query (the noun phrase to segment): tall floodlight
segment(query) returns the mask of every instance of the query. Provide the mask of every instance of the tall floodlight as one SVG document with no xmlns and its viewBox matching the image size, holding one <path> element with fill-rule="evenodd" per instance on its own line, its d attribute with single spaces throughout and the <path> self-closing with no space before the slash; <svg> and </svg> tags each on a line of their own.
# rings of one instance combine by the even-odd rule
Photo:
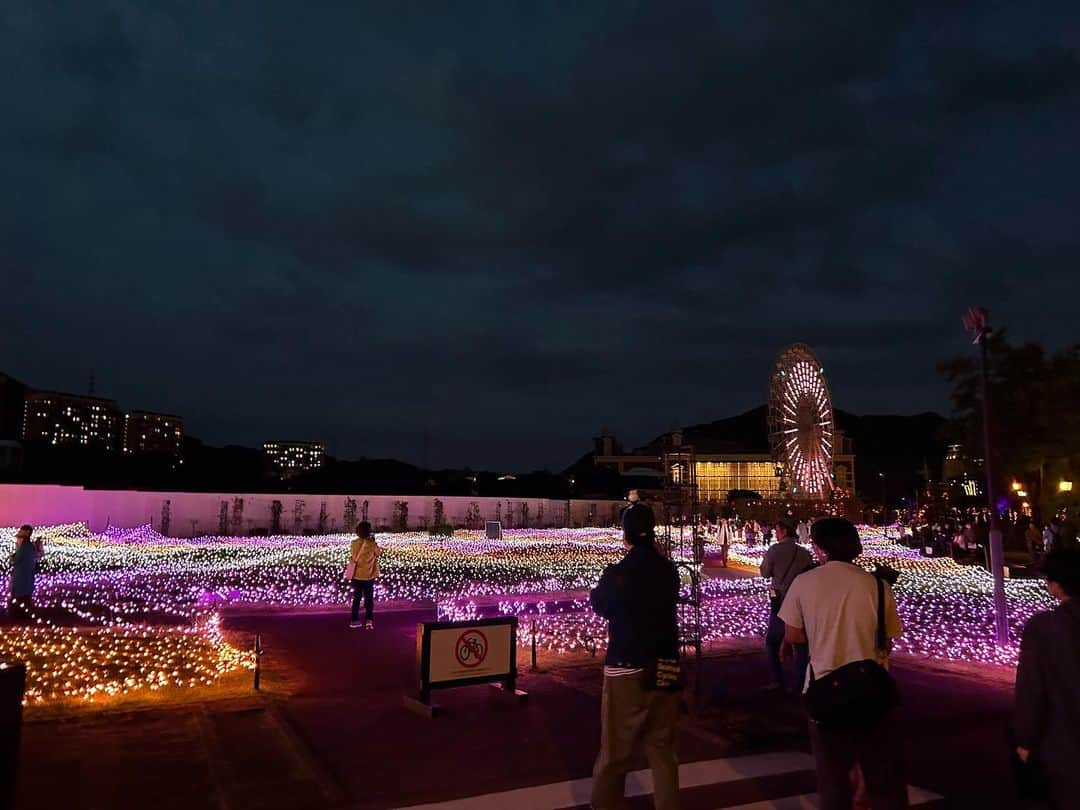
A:
<svg viewBox="0 0 1080 810">
<path fill-rule="evenodd" d="M 834 419 L 831 397 L 823 368 L 810 348 L 797 342 L 785 348 L 778 356 L 772 370 L 768 411 L 769 436 L 772 458 L 780 467 L 790 497 L 805 500 L 819 500 L 827 498 L 833 487 L 832 471 L 834 432 Z"/>
<path fill-rule="evenodd" d="M 980 347 L 980 381 L 987 497 L 990 514 L 989 545 L 990 557 L 989 563 L 994 583 L 995 635 L 998 645 L 1003 646 L 1009 644 L 1009 627 L 1004 585 L 1004 560 L 1002 535 L 994 493 L 994 480 L 992 470 L 992 447 L 991 443 L 987 340 L 991 332 L 987 310 L 980 307 L 971 307 L 963 319 L 964 327 L 972 334 L 974 343 Z"/>
</svg>

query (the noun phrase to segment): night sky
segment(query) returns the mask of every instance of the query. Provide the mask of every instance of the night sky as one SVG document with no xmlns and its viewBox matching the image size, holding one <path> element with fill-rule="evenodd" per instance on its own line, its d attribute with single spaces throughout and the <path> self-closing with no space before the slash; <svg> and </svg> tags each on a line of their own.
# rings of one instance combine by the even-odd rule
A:
<svg viewBox="0 0 1080 810">
<path fill-rule="evenodd" d="M 181 413 L 190 433 L 213 443 L 257 444 L 265 438 L 323 439 L 332 455 L 422 459 L 422 432 L 429 428 L 431 464 L 506 469 L 561 468 L 580 456 L 603 424 L 633 445 L 674 426 L 725 417 L 764 402 L 771 359 L 787 342 L 807 341 L 825 363 L 837 407 L 860 412 L 948 411 L 947 390 L 933 368 L 940 358 L 972 350 L 959 318 L 979 302 L 1015 337 L 1059 346 L 1078 338 L 1080 166 L 1080 3 L 714 3 L 347 3 L 214 1 L 74 3 L 8 0 L 0 10 L 0 289 L 7 321 L 0 336 L 0 368 L 36 387 L 85 391 L 89 375 L 125 408 Z"/>
</svg>

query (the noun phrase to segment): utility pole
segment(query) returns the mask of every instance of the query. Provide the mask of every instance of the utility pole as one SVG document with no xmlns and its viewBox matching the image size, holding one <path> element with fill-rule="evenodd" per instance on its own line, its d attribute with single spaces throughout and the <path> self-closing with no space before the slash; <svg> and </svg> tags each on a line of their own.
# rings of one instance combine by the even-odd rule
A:
<svg viewBox="0 0 1080 810">
<path fill-rule="evenodd" d="M 1004 567 L 1002 535 L 994 494 L 994 480 L 992 470 L 992 447 L 991 443 L 987 339 L 991 332 L 987 311 L 980 307 L 972 307 L 964 317 L 963 322 L 966 329 L 972 333 L 973 341 L 980 346 L 980 378 L 987 499 L 990 512 L 989 548 L 990 564 L 994 585 L 995 632 L 997 645 L 1002 646 L 1009 644 L 1009 626 L 1004 587 Z"/>
</svg>

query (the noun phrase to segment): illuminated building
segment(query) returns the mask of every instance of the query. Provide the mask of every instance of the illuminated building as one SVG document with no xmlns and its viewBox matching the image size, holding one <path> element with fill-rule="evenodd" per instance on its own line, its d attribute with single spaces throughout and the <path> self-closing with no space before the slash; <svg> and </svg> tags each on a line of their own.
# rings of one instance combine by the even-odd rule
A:
<svg viewBox="0 0 1080 810">
<path fill-rule="evenodd" d="M 971 456 L 963 444 L 949 444 L 944 459 L 940 489 L 942 493 L 947 493 L 950 497 L 977 500 L 985 497 L 985 487 L 983 479 L 984 462 L 982 458 Z M 1012 490 L 1022 489 L 1022 485 L 1018 485 Z"/>
<path fill-rule="evenodd" d="M 25 400 L 22 437 L 26 442 L 42 442 L 54 445 L 78 445 L 112 450 L 117 446 L 119 418 L 116 401 L 107 399 L 46 391 L 28 391 Z"/>
<path fill-rule="evenodd" d="M 954 479 L 963 477 L 967 468 L 967 457 L 962 444 L 950 444 L 947 448 L 943 466 L 942 477 L 946 482 Z"/>
<path fill-rule="evenodd" d="M 774 463 L 768 448 L 713 440 L 691 434 L 694 451 L 695 474 L 699 499 L 702 503 L 727 501 L 731 492 L 742 491 L 756 494 L 766 500 L 784 498 L 786 493 L 782 490 L 783 470 Z M 664 445 L 675 447 L 683 446 L 687 431 L 678 430 L 630 453 L 595 454 L 594 465 L 616 469 L 621 474 L 631 475 L 645 471 L 653 471 L 674 480 L 682 471 L 663 471 Z M 851 441 L 836 429 L 834 436 L 836 451 L 833 457 L 832 472 L 836 489 L 850 493 L 854 487 L 854 455 Z M 616 449 L 615 437 L 605 434 L 607 448 Z"/>
<path fill-rule="evenodd" d="M 183 420 L 179 416 L 142 411 L 132 411 L 124 415 L 123 448 L 124 453 L 151 453 L 180 455 L 183 437 Z"/>
<path fill-rule="evenodd" d="M 318 442 L 278 441 L 268 441 L 263 443 L 263 449 L 264 455 L 271 466 L 281 478 L 289 478 L 295 475 L 321 467 L 324 463 L 325 453 L 323 444 Z"/>
</svg>

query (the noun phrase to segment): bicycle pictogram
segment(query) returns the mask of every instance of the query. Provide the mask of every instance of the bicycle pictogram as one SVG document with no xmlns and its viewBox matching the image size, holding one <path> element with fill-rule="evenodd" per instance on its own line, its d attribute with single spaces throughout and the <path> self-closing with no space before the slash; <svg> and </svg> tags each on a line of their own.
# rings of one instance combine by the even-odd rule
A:
<svg viewBox="0 0 1080 810">
<path fill-rule="evenodd" d="M 473 668 L 481 664 L 487 656 L 488 644 L 486 637 L 480 630 L 470 629 L 460 635 L 455 645 L 455 656 L 461 665 L 468 668 Z"/>
</svg>

